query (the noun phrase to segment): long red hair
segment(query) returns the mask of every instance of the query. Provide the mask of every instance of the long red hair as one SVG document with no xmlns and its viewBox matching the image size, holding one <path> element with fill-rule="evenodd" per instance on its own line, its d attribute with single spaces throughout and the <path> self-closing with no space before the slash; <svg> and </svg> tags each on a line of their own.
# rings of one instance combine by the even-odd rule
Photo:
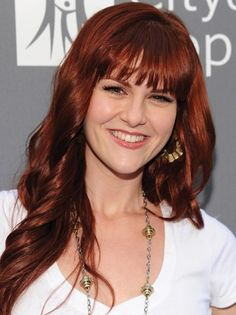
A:
<svg viewBox="0 0 236 315">
<path fill-rule="evenodd" d="M 150 5 L 139 3 L 125 3 L 106 8 L 97 13 L 85 23 L 65 59 L 56 72 L 52 102 L 47 116 L 31 137 L 28 146 L 28 162 L 18 184 L 19 200 L 27 211 L 27 216 L 6 239 L 6 248 L 0 260 L 0 314 L 10 315 L 13 306 L 20 294 L 58 259 L 67 245 L 71 235 L 71 207 L 75 207 L 82 225 L 82 248 L 85 254 L 87 269 L 94 275 L 101 278 L 109 285 L 95 270 L 93 251 L 96 240 L 94 229 L 95 220 L 86 192 L 85 179 L 84 140 L 82 130 L 83 124 L 95 84 L 103 77 L 108 77 L 115 70 L 118 79 L 128 79 L 135 71 L 138 85 L 148 78 L 148 85 L 156 87 L 160 81 L 164 91 L 168 91 L 176 97 L 178 106 L 175 130 L 184 154 L 180 159 L 170 164 L 164 163 L 161 153 L 146 165 L 143 176 L 143 187 L 149 200 L 156 204 L 165 199 L 172 207 L 172 216 L 167 220 L 179 220 L 187 217 L 198 228 L 204 227 L 196 197 L 208 180 L 212 165 L 212 155 L 215 139 L 215 135 L 200 61 L 185 26 L 180 19 L 172 13 L 161 11 Z M 164 149 L 173 150 L 173 144 L 170 140 Z"/>
</svg>

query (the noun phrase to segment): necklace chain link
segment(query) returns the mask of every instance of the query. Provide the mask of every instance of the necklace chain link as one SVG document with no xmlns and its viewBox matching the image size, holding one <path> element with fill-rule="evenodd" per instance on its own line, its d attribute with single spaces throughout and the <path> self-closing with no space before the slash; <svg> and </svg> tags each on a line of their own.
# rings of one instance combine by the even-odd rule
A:
<svg viewBox="0 0 236 315">
<path fill-rule="evenodd" d="M 149 296 L 153 293 L 154 289 L 150 284 L 151 264 L 151 260 L 152 238 L 155 234 L 155 229 L 150 225 L 149 211 L 147 208 L 147 199 L 145 194 L 143 190 L 143 206 L 145 213 L 145 218 L 146 226 L 141 233 L 147 238 L 146 261 L 145 283 L 143 287 L 142 285 L 141 292 L 145 296 L 144 307 L 144 315 L 148 315 L 149 301 Z M 81 242 L 79 234 L 79 229 L 80 223 L 74 211 L 72 221 L 74 234 L 76 239 L 77 245 L 77 250 L 79 255 L 83 262 L 82 269 L 82 278 L 80 284 L 84 289 L 86 293 L 87 299 L 87 314 L 92 315 L 92 310 L 90 293 L 90 289 L 93 282 L 86 269 L 85 266 L 83 254 L 81 246 Z"/>
</svg>

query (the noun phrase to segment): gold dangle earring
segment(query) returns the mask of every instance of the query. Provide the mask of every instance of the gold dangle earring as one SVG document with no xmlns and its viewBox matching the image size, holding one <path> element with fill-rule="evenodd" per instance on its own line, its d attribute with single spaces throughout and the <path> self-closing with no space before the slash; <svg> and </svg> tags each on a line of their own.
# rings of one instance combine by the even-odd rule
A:
<svg viewBox="0 0 236 315">
<path fill-rule="evenodd" d="M 175 132 L 173 134 L 173 138 L 172 142 L 175 142 L 175 148 L 173 152 L 168 152 L 165 148 L 161 156 L 165 159 L 164 160 L 168 162 L 168 163 L 172 163 L 180 158 L 183 154 L 184 153 L 182 148 L 180 144 L 177 136 Z"/>
</svg>

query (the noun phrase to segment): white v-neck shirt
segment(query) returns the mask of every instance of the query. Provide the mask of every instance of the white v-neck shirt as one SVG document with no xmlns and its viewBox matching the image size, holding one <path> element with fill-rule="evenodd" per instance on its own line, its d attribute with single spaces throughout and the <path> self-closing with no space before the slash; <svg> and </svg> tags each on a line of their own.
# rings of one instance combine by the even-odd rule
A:
<svg viewBox="0 0 236 315">
<path fill-rule="evenodd" d="M 164 226 L 165 235 L 164 258 L 161 270 L 153 285 L 154 291 L 149 300 L 149 308 L 148 315 L 211 315 L 210 306 L 224 308 L 236 303 L 236 238 L 229 229 L 221 223 L 201 209 L 205 226 L 202 230 L 197 230 L 187 218 L 177 223 L 165 221 Z M 13 308 L 12 315 L 40 315 L 45 304 L 43 315 L 49 312 L 63 302 L 72 289 L 71 285 L 66 281 L 55 262 L 51 267 L 26 289 L 17 301 Z M 17 196 L 17 192 L 13 190 L 0 192 L 0 255 L 3 251 L 5 246 L 5 239 L 15 225 L 25 217 L 26 211 L 18 201 L 15 212 L 14 207 Z M 87 298 L 85 294 L 75 288 L 68 298 L 52 315 L 87 315 Z M 109 314 L 113 315 L 144 315 L 144 296 L 141 295 L 115 306 Z M 92 299 L 93 315 L 105 315 L 110 308 L 105 305 Z M 163 201 L 161 208 L 164 216 L 170 215 L 172 209 Z"/>
</svg>

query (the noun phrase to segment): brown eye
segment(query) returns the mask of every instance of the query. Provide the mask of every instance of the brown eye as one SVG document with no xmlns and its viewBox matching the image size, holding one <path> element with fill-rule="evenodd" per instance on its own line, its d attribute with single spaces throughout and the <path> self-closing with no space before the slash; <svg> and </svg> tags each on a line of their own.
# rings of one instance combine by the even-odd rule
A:
<svg viewBox="0 0 236 315">
<path fill-rule="evenodd" d="M 156 94 L 152 95 L 152 98 L 157 101 L 165 103 L 170 103 L 174 102 L 174 99 L 168 96 L 160 94 Z"/>
<path fill-rule="evenodd" d="M 112 93 L 110 94 L 120 95 L 125 94 L 125 93 L 124 89 L 119 86 L 105 86 L 104 85 L 103 90 Z"/>
</svg>

